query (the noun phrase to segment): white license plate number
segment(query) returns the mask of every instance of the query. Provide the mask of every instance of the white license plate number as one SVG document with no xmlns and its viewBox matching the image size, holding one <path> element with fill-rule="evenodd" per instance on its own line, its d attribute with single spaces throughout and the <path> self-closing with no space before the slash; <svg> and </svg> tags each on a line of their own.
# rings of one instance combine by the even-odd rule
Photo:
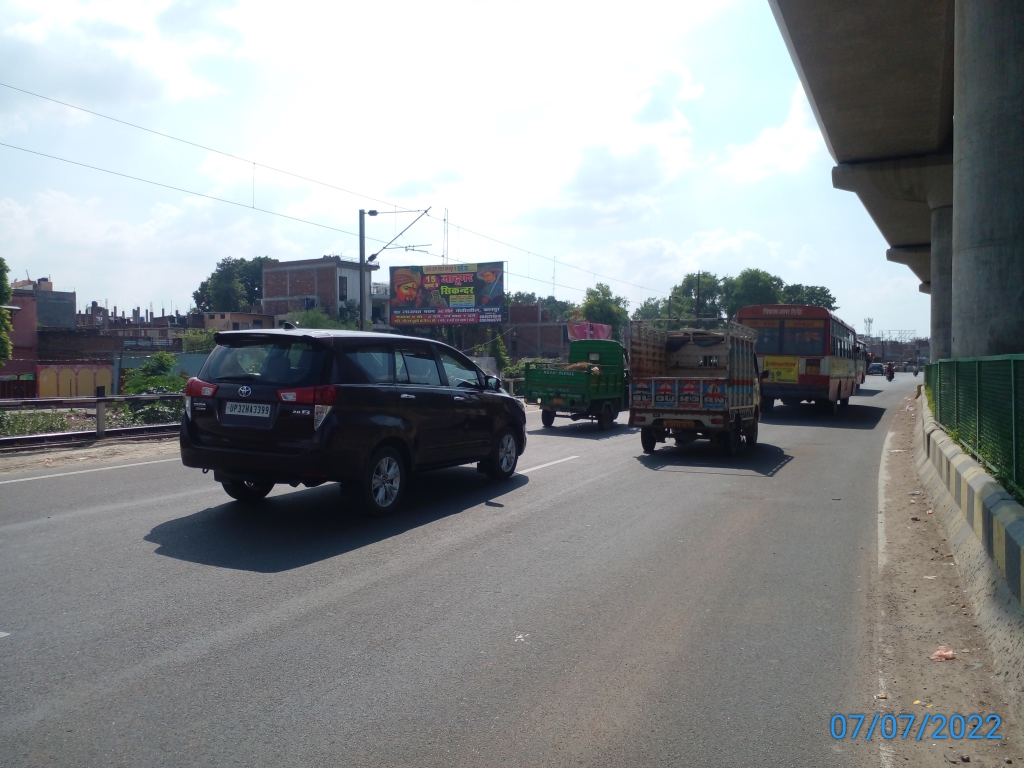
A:
<svg viewBox="0 0 1024 768">
<path fill-rule="evenodd" d="M 269 418 L 271 409 L 270 404 L 265 404 L 234 402 L 229 402 L 226 404 L 225 415 L 231 415 L 264 418 Z"/>
</svg>

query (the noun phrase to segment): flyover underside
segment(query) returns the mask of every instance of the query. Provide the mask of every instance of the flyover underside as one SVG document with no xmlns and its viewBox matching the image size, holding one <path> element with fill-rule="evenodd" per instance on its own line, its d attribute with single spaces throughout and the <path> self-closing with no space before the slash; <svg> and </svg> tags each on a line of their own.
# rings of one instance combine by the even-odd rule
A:
<svg viewBox="0 0 1024 768">
<path fill-rule="evenodd" d="M 1024 316 L 1017 309 L 1024 295 L 1024 156 L 1018 149 L 1024 144 L 1024 6 L 1017 0 L 866 0 L 769 0 L 836 167 L 833 171 L 833 186 L 856 193 L 889 245 L 887 259 L 907 265 L 921 281 L 920 291 L 931 294 L 933 358 L 1024 351 Z M 958 115 L 954 131 L 954 104 Z"/>
</svg>

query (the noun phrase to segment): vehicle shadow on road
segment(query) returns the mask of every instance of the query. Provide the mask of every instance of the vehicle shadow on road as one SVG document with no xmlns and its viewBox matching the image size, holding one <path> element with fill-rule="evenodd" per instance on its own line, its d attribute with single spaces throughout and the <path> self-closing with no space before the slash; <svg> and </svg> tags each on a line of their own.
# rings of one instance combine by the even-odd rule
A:
<svg viewBox="0 0 1024 768">
<path fill-rule="evenodd" d="M 394 513 L 371 518 L 363 512 L 355 489 L 334 483 L 272 496 L 257 504 L 230 501 L 157 525 L 143 538 L 157 546 L 156 554 L 197 564 L 262 573 L 276 573 L 299 568 L 364 547 L 483 504 L 500 507 L 499 498 L 529 482 L 528 476 L 516 475 L 502 483 L 494 483 L 473 468 L 461 467 L 413 476 L 401 509 Z"/>
<path fill-rule="evenodd" d="M 637 428 L 630 427 L 623 423 L 616 422 L 606 431 L 599 428 L 596 423 L 585 421 L 572 422 L 568 420 L 558 420 L 552 428 L 541 427 L 527 430 L 527 434 L 532 436 L 567 437 L 594 440 L 603 440 L 629 433 L 638 432 Z"/>
<path fill-rule="evenodd" d="M 717 453 L 716 447 L 706 440 L 699 440 L 682 445 L 660 445 L 654 453 L 637 456 L 638 462 L 649 469 L 660 471 L 681 471 L 704 474 L 748 474 L 752 472 L 765 477 L 773 477 L 794 458 L 781 448 L 767 443 L 758 443 L 751 449 L 745 449 L 735 456 L 723 456 Z"/>
<path fill-rule="evenodd" d="M 771 411 L 764 412 L 760 417 L 763 424 L 872 430 L 877 426 L 885 414 L 886 408 L 868 405 L 854 404 L 840 408 L 836 415 L 825 414 L 817 405 L 807 403 L 785 406 L 778 403 Z"/>
<path fill-rule="evenodd" d="M 854 397 L 872 397 L 876 395 L 880 394 L 884 391 L 880 389 L 867 389 L 862 387 L 855 393 Z"/>
</svg>

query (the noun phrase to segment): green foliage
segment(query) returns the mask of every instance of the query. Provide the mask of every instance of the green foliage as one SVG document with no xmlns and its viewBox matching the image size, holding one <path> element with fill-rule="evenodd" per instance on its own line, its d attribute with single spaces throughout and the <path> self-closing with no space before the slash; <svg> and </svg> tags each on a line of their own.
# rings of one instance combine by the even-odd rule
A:
<svg viewBox="0 0 1024 768">
<path fill-rule="evenodd" d="M 174 392 L 183 392 L 188 377 L 182 372 L 173 373 L 177 363 L 175 357 L 171 354 L 163 351 L 154 353 L 148 361 L 138 368 L 127 370 L 124 376 L 124 385 L 123 389 L 125 394 L 136 394 Z"/>
<path fill-rule="evenodd" d="M 0 310 L 0 366 L 4 365 L 13 355 L 13 348 L 10 336 L 13 329 L 9 310 Z M 0 305 L 8 305 L 13 297 L 8 277 L 9 269 L 4 258 L 0 255 Z"/>
<path fill-rule="evenodd" d="M 648 298 L 634 310 L 631 316 L 633 320 L 650 320 L 659 319 L 667 316 L 667 302 L 657 298 Z"/>
<path fill-rule="evenodd" d="M 520 379 L 525 377 L 525 364 L 530 363 L 550 362 L 542 358 L 523 358 L 508 366 L 502 370 L 502 378 L 505 379 L 519 378 Z"/>
<path fill-rule="evenodd" d="M 244 308 L 257 306 L 262 296 L 262 270 L 264 264 L 276 261 L 269 257 L 256 257 L 251 259 L 227 257 L 219 261 L 214 271 L 193 294 L 195 305 L 200 311 L 237 312 Z"/>
<path fill-rule="evenodd" d="M 187 330 L 182 335 L 181 333 L 183 353 L 208 353 L 212 351 L 216 344 L 214 338 L 217 329 L 192 328 Z"/>
<path fill-rule="evenodd" d="M 554 295 L 538 298 L 535 293 L 516 292 L 506 295 L 506 305 L 536 306 L 539 300 L 543 312 L 547 312 L 553 322 L 562 322 L 572 319 L 580 306 L 570 301 L 559 300 Z"/>
<path fill-rule="evenodd" d="M 597 283 L 596 287 L 587 289 L 585 297 L 579 309 L 584 319 L 590 322 L 606 324 L 612 326 L 613 337 L 620 337 L 621 328 L 629 321 L 628 307 L 629 303 L 624 297 L 613 295 L 609 286 L 602 283 Z"/>
<path fill-rule="evenodd" d="M 806 286 L 799 284 L 790 284 L 783 287 L 782 294 L 783 303 L 807 305 L 826 308 L 831 311 L 838 309 L 835 298 L 825 286 Z"/>
<path fill-rule="evenodd" d="M 30 411 L 10 412 L 0 411 L 0 436 L 12 436 L 42 434 L 69 431 L 69 423 L 66 413 L 52 409 L 47 411 Z"/>
<path fill-rule="evenodd" d="M 508 366 L 510 361 L 502 335 L 498 334 L 489 342 L 488 351 L 489 355 L 495 359 L 497 368 L 500 375 Z"/>
<path fill-rule="evenodd" d="M 352 330 L 358 328 L 358 303 L 350 301 L 346 303 L 346 311 L 349 304 L 354 304 L 351 319 L 345 318 L 336 319 L 329 316 L 320 309 L 312 309 L 294 312 L 287 315 L 285 319 L 300 328 L 321 329 L 345 329 Z"/>
<path fill-rule="evenodd" d="M 751 305 L 766 304 L 776 304 L 781 302 L 784 283 L 781 278 L 759 269 L 749 268 L 742 271 L 735 278 L 725 277 L 721 282 L 723 308 L 730 319 L 734 317 L 740 308 Z"/>
<path fill-rule="evenodd" d="M 672 292 L 672 316 L 713 317 L 719 317 L 722 309 L 722 299 L 723 287 L 722 282 L 714 273 L 704 272 L 687 274 L 679 285 L 673 287 Z"/>
</svg>

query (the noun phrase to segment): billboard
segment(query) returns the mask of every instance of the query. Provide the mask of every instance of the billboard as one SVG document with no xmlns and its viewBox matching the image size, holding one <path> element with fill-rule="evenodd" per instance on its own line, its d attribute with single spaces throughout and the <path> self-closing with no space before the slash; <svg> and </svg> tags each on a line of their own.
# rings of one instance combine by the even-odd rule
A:
<svg viewBox="0 0 1024 768">
<path fill-rule="evenodd" d="M 504 297 L 504 262 L 489 262 L 477 264 L 461 264 L 390 267 L 390 322 L 391 326 L 501 323 L 503 319 Z"/>
</svg>

